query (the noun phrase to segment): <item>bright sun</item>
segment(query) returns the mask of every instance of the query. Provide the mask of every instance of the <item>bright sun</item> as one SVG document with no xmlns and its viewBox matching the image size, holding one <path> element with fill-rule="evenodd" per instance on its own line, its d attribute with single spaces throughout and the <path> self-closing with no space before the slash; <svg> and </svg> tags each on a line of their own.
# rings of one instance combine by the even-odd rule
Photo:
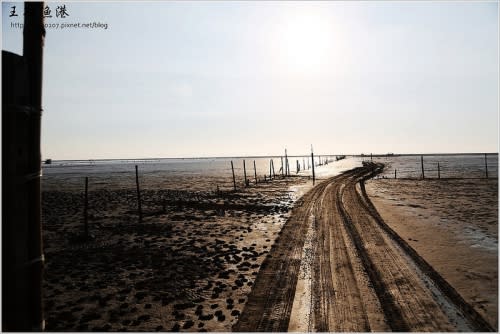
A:
<svg viewBox="0 0 500 334">
<path fill-rule="evenodd" d="M 309 13 L 297 13 L 291 16 L 281 25 L 278 37 L 279 54 L 280 62 L 283 62 L 291 71 L 296 72 L 308 73 L 320 71 L 322 66 L 326 65 L 333 41 L 331 21 L 330 23 L 318 13 Z"/>
</svg>

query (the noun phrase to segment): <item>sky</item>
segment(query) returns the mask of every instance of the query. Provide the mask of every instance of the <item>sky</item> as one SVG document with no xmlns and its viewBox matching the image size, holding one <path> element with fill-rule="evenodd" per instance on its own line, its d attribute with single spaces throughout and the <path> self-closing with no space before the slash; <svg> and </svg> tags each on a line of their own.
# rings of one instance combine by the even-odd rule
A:
<svg viewBox="0 0 500 334">
<path fill-rule="evenodd" d="M 46 2 L 53 17 L 45 19 L 47 30 L 44 51 L 42 141 L 42 158 L 67 159 L 281 155 L 286 147 L 290 155 L 308 154 L 312 143 L 316 154 L 498 152 L 499 114 L 499 55 L 498 2 L 409 1 L 351 2 L 214 2 L 163 1 L 143 2 L 68 2 Z M 22 29 L 14 25 L 22 22 L 23 3 L 2 2 L 2 49 L 22 55 Z M 10 17 L 13 5 L 21 16 Z M 67 15 L 57 15 L 63 5 Z"/>
</svg>

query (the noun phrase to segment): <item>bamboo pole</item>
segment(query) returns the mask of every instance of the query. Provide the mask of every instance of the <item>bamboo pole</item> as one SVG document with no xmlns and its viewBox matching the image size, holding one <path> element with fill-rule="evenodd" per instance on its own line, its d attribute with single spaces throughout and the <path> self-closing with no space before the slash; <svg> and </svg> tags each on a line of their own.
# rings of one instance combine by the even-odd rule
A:
<svg viewBox="0 0 500 334">
<path fill-rule="evenodd" d="M 269 164 L 269 179 L 271 179 L 272 173 L 272 159 L 270 159 Z"/>
<path fill-rule="evenodd" d="M 487 180 L 489 178 L 488 176 L 488 172 L 487 157 L 487 153 L 484 154 L 485 168 L 486 176 Z"/>
<path fill-rule="evenodd" d="M 311 152 L 312 168 L 313 184 L 314 186 L 315 182 L 315 176 L 314 159 L 313 148 L 311 144 Z"/>
<path fill-rule="evenodd" d="M 272 173 L 274 179 L 275 177 L 275 172 L 273 159 L 271 159 Z"/>
<path fill-rule="evenodd" d="M 246 188 L 248 185 L 246 171 L 246 167 L 245 160 L 243 160 L 244 177 L 244 183 Z"/>
<path fill-rule="evenodd" d="M 284 177 L 284 169 L 283 158 L 281 155 L 281 167 L 282 177 Z"/>
<path fill-rule="evenodd" d="M 32 302 L 27 311 L 32 314 L 27 316 L 31 318 L 29 322 L 31 329 L 44 329 L 44 324 L 41 285 L 42 285 L 44 260 L 41 221 L 41 184 L 40 180 L 41 170 L 41 151 L 40 147 L 41 135 L 41 124 L 43 73 L 43 50 L 45 33 L 43 12 L 44 2 L 31 3 L 25 2 L 24 12 L 25 16 L 25 22 L 23 35 L 23 56 L 28 64 L 30 92 L 30 105 L 36 110 L 30 117 L 28 127 L 29 131 L 28 144 L 29 148 L 28 169 L 32 173 L 37 172 L 37 178 L 29 182 L 28 191 L 31 202 L 27 209 L 33 213 L 29 215 L 29 239 L 28 251 L 30 272 L 33 288 Z"/>
<path fill-rule="evenodd" d="M 423 156 L 422 154 L 421 156 L 421 167 L 422 175 L 422 179 L 425 179 L 424 169 Z"/>
<path fill-rule="evenodd" d="M 296 160 L 296 174 L 298 174 L 300 169 L 298 160 Z"/>
<path fill-rule="evenodd" d="M 88 177 L 85 177 L 85 185 L 84 204 L 84 228 L 85 238 L 87 238 L 89 237 L 88 228 Z"/>
<path fill-rule="evenodd" d="M 255 184 L 259 183 L 258 182 L 256 170 L 256 163 L 254 159 L 253 164 L 254 168 Z"/>
<path fill-rule="evenodd" d="M 142 214 L 141 199 L 139 181 L 138 171 L 138 167 L 139 166 L 135 165 L 136 183 L 137 196 L 138 208 L 139 222 L 142 222 Z"/>
<path fill-rule="evenodd" d="M 438 179 L 440 179 L 440 164 L 438 161 L 437 165 L 438 171 Z"/>
<path fill-rule="evenodd" d="M 9 332 L 19 331 L 23 332 L 44 331 L 42 299 L 42 278 L 44 262 L 41 222 L 41 152 L 40 147 L 42 104 L 43 47 L 45 34 L 43 14 L 44 2 L 24 2 L 23 56 L 11 54 L 2 58 L 2 206 L 2 331 Z M 19 18 L 22 18 L 21 3 L 18 3 Z"/>
<path fill-rule="evenodd" d="M 285 175 L 288 176 L 289 176 L 289 167 L 287 154 L 287 150 L 285 147 Z"/>
<path fill-rule="evenodd" d="M 231 167 L 232 171 L 233 183 L 234 191 L 236 191 L 236 185 L 235 176 L 233 162 L 231 159 Z"/>
</svg>

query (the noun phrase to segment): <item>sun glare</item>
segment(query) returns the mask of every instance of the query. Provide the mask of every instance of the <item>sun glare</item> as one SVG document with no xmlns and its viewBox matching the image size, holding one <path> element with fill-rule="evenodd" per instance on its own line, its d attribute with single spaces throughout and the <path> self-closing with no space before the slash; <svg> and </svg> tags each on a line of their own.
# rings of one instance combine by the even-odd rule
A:
<svg viewBox="0 0 500 334">
<path fill-rule="evenodd" d="M 278 52 L 279 62 L 284 64 L 290 71 L 295 72 L 308 73 L 321 71 L 321 67 L 326 65 L 329 52 L 330 54 L 333 42 L 332 24 L 318 13 L 297 13 L 289 17 L 280 27 L 278 37 L 277 35 L 279 49 Z"/>
</svg>

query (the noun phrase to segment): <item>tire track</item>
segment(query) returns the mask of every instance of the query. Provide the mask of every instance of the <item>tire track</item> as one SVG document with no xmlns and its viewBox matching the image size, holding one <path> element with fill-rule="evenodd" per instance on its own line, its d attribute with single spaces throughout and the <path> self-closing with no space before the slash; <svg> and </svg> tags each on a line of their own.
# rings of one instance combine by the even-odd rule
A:
<svg viewBox="0 0 500 334">
<path fill-rule="evenodd" d="M 239 321 L 233 326 L 233 331 L 287 331 L 296 288 L 306 232 L 312 225 L 310 217 L 314 216 L 317 242 L 311 277 L 312 290 L 309 314 L 310 323 L 304 326 L 315 331 L 465 331 L 492 331 L 491 327 L 460 296 L 447 282 L 394 232 L 384 222 L 371 203 L 364 190 L 364 181 L 382 171 L 383 165 L 370 163 L 319 183 L 298 202 L 269 255 L 263 264 Z M 360 193 L 355 187 L 360 183 Z"/>
<path fill-rule="evenodd" d="M 307 222 L 312 210 L 313 204 L 324 190 L 326 183 L 322 183 L 305 195 L 297 204 L 293 210 L 291 216 L 283 228 L 279 237 L 262 265 L 251 292 L 244 310 L 237 323 L 233 327 L 233 331 L 253 332 L 258 331 L 287 331 L 300 265 L 302 250 L 307 229 Z"/>
<path fill-rule="evenodd" d="M 380 313 L 380 305 L 373 290 L 369 285 L 369 280 L 359 259 L 356 255 L 355 249 L 342 222 L 338 207 L 333 205 L 336 192 L 340 190 L 342 183 L 337 182 L 328 186 L 323 194 L 321 206 L 317 213 L 320 217 L 318 228 L 318 233 L 323 242 L 318 245 L 321 251 L 316 258 L 316 275 L 313 282 L 313 287 L 315 306 L 313 312 L 317 331 L 333 331 L 337 332 L 350 331 L 368 331 L 372 330 L 385 331 L 389 328 L 384 325 L 384 318 L 373 316 Z"/>
<path fill-rule="evenodd" d="M 407 256 L 411 258 L 417 268 L 439 291 L 442 296 L 447 299 L 446 304 L 452 304 L 465 319 L 471 325 L 473 330 L 484 332 L 494 332 L 495 330 L 471 305 L 466 302 L 463 298 L 439 273 L 393 230 L 387 225 L 373 205 L 368 196 L 365 189 L 365 181 L 373 176 L 373 175 L 360 179 L 360 193 L 358 193 L 359 202 L 372 216 L 380 227 L 401 249 Z M 378 168 L 384 168 L 379 165 Z"/>
</svg>

